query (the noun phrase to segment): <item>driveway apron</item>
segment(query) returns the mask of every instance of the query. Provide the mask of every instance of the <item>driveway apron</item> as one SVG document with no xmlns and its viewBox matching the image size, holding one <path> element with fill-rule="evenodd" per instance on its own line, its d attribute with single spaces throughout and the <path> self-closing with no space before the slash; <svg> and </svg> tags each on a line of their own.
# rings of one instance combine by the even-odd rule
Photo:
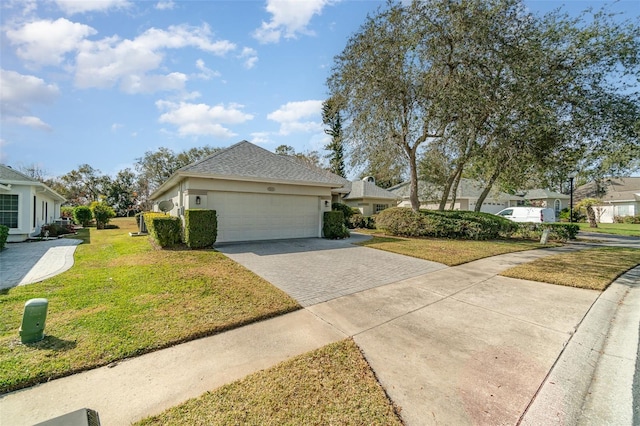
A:
<svg viewBox="0 0 640 426">
<path fill-rule="evenodd" d="M 221 252 L 284 291 L 305 307 L 355 293 L 446 268 L 443 264 L 354 245 L 353 243 L 366 240 L 368 236 L 355 234 L 348 240 L 300 239 L 229 244 L 215 247 Z"/>
</svg>

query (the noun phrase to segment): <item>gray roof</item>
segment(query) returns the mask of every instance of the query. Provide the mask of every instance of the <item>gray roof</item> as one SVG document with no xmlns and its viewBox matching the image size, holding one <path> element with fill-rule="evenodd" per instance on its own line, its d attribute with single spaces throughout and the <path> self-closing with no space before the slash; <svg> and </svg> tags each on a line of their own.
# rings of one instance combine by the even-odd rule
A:
<svg viewBox="0 0 640 426">
<path fill-rule="evenodd" d="M 593 182 L 580 186 L 574 190 L 574 195 L 576 200 L 580 200 L 584 198 L 595 198 L 600 199 L 606 202 L 627 201 L 636 200 L 640 192 L 640 177 L 623 177 L 621 178 L 609 178 L 598 183 Z"/>
<path fill-rule="evenodd" d="M 204 177 L 234 180 L 269 182 L 276 182 L 303 185 L 324 186 L 335 188 L 343 186 L 343 180 L 338 176 L 318 171 L 287 156 L 279 155 L 246 141 L 242 141 L 225 149 L 218 151 L 203 159 L 188 165 L 178 170 L 152 194 L 151 198 L 161 193 L 169 186 L 173 185 L 183 177 Z"/>
<path fill-rule="evenodd" d="M 0 183 L 11 182 L 11 183 L 22 182 L 35 183 L 39 183 L 39 181 L 20 172 L 15 170 L 7 165 L 0 164 Z"/>
<path fill-rule="evenodd" d="M 523 196 L 525 199 L 530 200 L 549 199 L 553 198 L 558 199 L 569 199 L 571 195 L 568 195 L 546 189 L 533 189 L 526 192 Z"/>
<path fill-rule="evenodd" d="M 456 199 L 478 199 L 484 188 L 476 181 L 470 179 L 462 178 L 457 188 L 456 195 Z M 418 194 L 421 202 L 428 202 L 439 201 L 442 193 L 442 189 L 433 184 L 422 181 L 418 181 Z M 388 189 L 403 199 L 409 199 L 410 195 L 410 187 L 409 182 L 405 182 Z M 487 198 L 489 200 L 518 200 L 523 198 L 521 197 L 501 192 L 493 188 Z"/>
<path fill-rule="evenodd" d="M 401 198 L 400 196 L 385 189 L 381 188 L 370 182 L 361 180 L 350 182 L 350 192 L 342 198 L 346 200 L 357 199 L 371 198 L 378 199 L 382 199 L 397 200 Z"/>
</svg>

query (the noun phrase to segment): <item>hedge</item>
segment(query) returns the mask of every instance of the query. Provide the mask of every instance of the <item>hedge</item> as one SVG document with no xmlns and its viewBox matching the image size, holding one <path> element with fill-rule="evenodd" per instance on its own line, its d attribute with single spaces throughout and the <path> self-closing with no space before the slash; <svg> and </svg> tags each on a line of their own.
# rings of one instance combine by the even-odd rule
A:
<svg viewBox="0 0 640 426">
<path fill-rule="evenodd" d="M 150 212 L 144 213 L 144 220 L 149 234 L 162 248 L 175 246 L 182 242 L 182 222 L 180 218 L 173 216 L 165 215 L 164 213 Z"/>
<path fill-rule="evenodd" d="M 0 251 L 4 249 L 8 238 L 9 232 L 9 227 L 8 227 L 4 225 L 0 225 Z"/>
<path fill-rule="evenodd" d="M 217 238 L 217 216 L 215 210 L 197 209 L 187 209 L 185 212 L 185 227 L 184 232 L 185 242 L 187 246 L 193 249 L 201 248 L 212 247 Z"/>
<path fill-rule="evenodd" d="M 337 239 L 348 238 L 350 235 L 345 223 L 344 215 L 342 211 L 330 211 L 324 212 L 323 233 L 324 237 L 330 239 Z"/>
</svg>

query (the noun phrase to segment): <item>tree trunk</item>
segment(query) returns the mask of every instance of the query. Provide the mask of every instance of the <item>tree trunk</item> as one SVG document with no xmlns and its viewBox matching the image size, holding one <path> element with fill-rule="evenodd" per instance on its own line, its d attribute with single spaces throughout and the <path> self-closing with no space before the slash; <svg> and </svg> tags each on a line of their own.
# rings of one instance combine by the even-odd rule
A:
<svg viewBox="0 0 640 426">
<path fill-rule="evenodd" d="M 490 179 L 485 188 L 484 188 L 477 201 L 474 210 L 476 212 L 480 212 L 483 203 L 491 190 L 493 185 L 497 179 L 500 174 L 500 169 L 496 169 Z"/>
<path fill-rule="evenodd" d="M 456 174 L 453 186 L 451 189 L 451 198 L 452 200 L 450 206 L 450 210 L 454 210 L 455 204 L 457 197 L 457 191 L 461 178 L 461 174 L 462 170 L 461 170 Z"/>
<path fill-rule="evenodd" d="M 595 212 L 592 206 L 587 206 L 586 209 L 587 215 L 589 222 L 589 226 L 592 228 L 597 228 L 598 226 L 597 224 Z"/>
<path fill-rule="evenodd" d="M 418 190 L 418 179 L 416 159 L 415 150 L 409 149 L 407 153 L 409 157 L 410 169 L 410 198 L 411 206 L 414 211 L 419 211 L 420 205 Z"/>
</svg>

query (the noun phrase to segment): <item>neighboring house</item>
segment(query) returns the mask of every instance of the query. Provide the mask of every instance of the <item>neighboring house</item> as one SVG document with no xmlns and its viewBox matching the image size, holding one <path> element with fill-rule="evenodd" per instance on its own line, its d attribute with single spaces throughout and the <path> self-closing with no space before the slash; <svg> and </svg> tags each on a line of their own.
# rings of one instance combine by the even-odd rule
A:
<svg viewBox="0 0 640 426">
<path fill-rule="evenodd" d="M 8 242 L 26 241 L 30 237 L 34 237 L 40 234 L 40 230 L 43 225 L 50 223 L 60 217 L 60 208 L 65 198 L 37 180 L 15 170 L 10 167 L 0 164 L 0 224 L 8 226 L 9 230 Z"/>
<path fill-rule="evenodd" d="M 350 207 L 357 208 L 365 216 L 370 216 L 376 214 L 385 209 L 391 207 L 396 207 L 401 199 L 398 195 L 379 187 L 369 178 L 362 179 L 351 182 L 344 186 L 350 191 L 342 196 L 342 202 Z"/>
<path fill-rule="evenodd" d="M 532 189 L 521 194 L 523 199 L 522 203 L 517 205 L 526 205 L 539 207 L 552 208 L 554 209 L 557 220 L 562 209 L 570 207 L 570 195 L 568 195 L 546 189 Z"/>
<path fill-rule="evenodd" d="M 225 149 L 217 152 L 201 160 L 179 169 L 150 196 L 154 203 L 154 209 L 158 211 L 158 203 L 165 200 L 172 200 L 174 206 L 169 214 L 182 217 L 186 209 L 201 208 L 217 210 L 218 232 L 217 242 L 227 242 L 311 237 L 322 237 L 323 212 L 331 210 L 332 191 L 343 187 L 345 180 L 338 176 L 306 166 L 286 156 L 274 154 L 245 140 Z"/>
<path fill-rule="evenodd" d="M 613 178 L 607 179 L 601 182 L 591 182 L 574 189 L 574 203 L 586 198 L 595 198 L 602 201 L 601 205 L 597 206 L 595 209 L 598 221 L 604 223 L 613 223 L 614 217 L 635 216 L 640 215 L 640 177 L 625 177 L 621 178 Z"/>
<path fill-rule="evenodd" d="M 462 178 L 459 184 L 456 193 L 455 202 L 453 208 L 455 210 L 469 210 L 473 211 L 484 188 L 478 182 L 468 179 Z M 496 213 L 505 208 L 518 205 L 524 202 L 523 197 L 509 194 L 492 189 L 482 204 L 481 211 L 489 213 Z M 421 209 L 438 209 L 441 196 L 441 191 L 433 187 L 422 181 L 418 181 L 418 191 Z M 401 200 L 398 206 L 403 207 L 411 207 L 410 196 L 410 182 L 405 182 L 388 189 L 389 191 L 397 195 Z M 452 201 L 451 196 L 446 205 L 446 209 L 450 209 Z"/>
</svg>

